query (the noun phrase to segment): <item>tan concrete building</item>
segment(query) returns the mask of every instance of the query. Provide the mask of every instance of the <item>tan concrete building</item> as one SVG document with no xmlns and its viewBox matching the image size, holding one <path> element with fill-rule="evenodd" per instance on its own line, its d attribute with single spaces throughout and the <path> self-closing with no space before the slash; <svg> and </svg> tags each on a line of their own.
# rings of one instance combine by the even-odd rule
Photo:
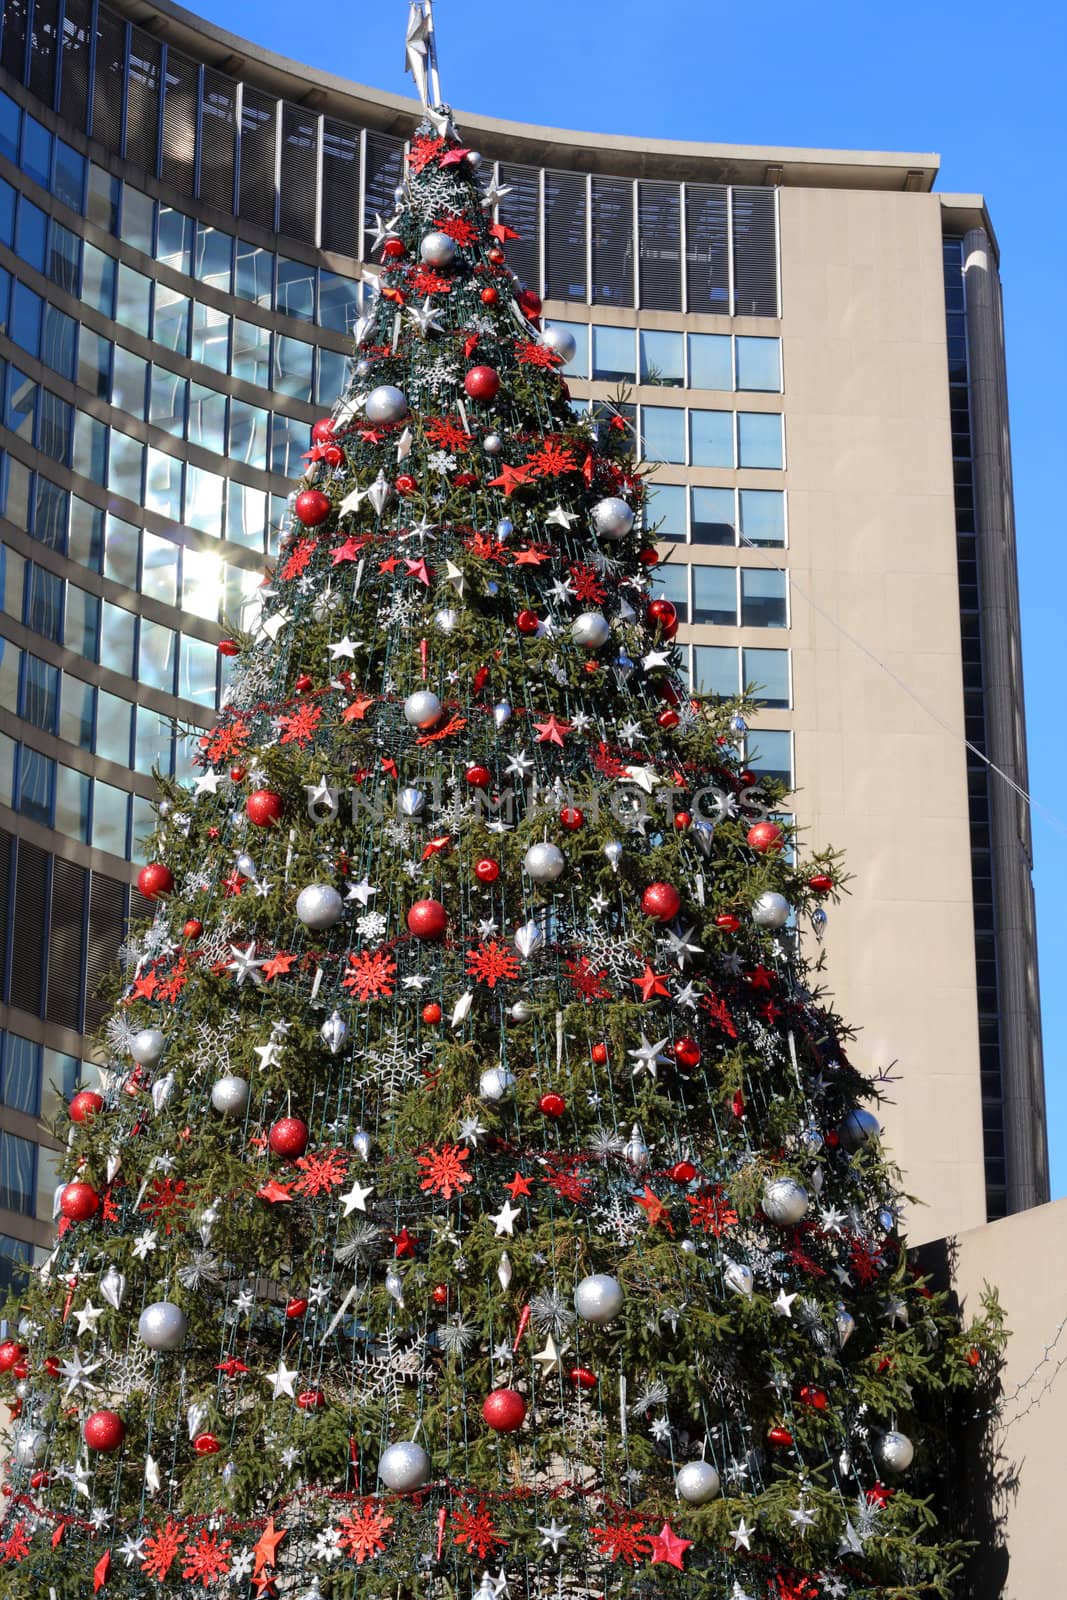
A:
<svg viewBox="0 0 1067 1600">
<path fill-rule="evenodd" d="M 901 1072 L 885 1120 L 908 1186 L 925 1201 L 909 1220 L 913 1237 L 930 1240 L 1048 1198 L 1027 811 L 982 755 L 1025 789 L 1026 766 L 996 240 L 980 197 L 937 194 L 935 156 L 677 144 L 517 126 L 459 113 L 461 127 L 499 183 L 498 217 L 518 233 L 508 260 L 578 341 L 569 377 L 576 404 L 607 405 L 622 383 L 645 460 L 659 462 L 655 507 L 694 685 L 726 694 L 759 682 L 763 704 L 744 737 L 749 765 L 786 776 L 806 838 L 844 848 L 856 879 L 827 931 L 830 987 L 860 1032 L 857 1063 Z M 207 722 L 225 685 L 214 643 L 259 582 L 311 424 L 341 388 L 375 214 L 388 215 L 417 106 L 275 58 L 161 0 L 8 0 L 0 34 L 0 544 L 0 1029 L 0 1235 L 15 1262 L 49 1238 L 51 1167 L 36 1119 L 73 1082 L 100 1009 L 93 987 L 120 942 L 156 762 L 182 776 L 189 762 L 168 721 Z"/>
</svg>

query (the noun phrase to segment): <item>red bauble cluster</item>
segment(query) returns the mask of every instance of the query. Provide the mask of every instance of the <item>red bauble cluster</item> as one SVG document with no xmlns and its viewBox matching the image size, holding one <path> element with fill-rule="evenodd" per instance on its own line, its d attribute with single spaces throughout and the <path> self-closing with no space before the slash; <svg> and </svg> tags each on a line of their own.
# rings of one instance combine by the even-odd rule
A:
<svg viewBox="0 0 1067 1600">
<path fill-rule="evenodd" d="M 664 882 L 654 882 L 645 889 L 641 901 L 641 908 L 644 914 L 663 924 L 676 917 L 681 905 L 681 898 L 674 886 Z"/>
<path fill-rule="evenodd" d="M 409 931 L 418 939 L 430 941 L 440 940 L 444 935 L 447 925 L 447 914 L 444 907 L 439 901 L 432 899 L 424 899 L 414 903 L 408 911 L 406 920 Z"/>
<path fill-rule="evenodd" d="M 69 1106 L 69 1113 L 71 1120 L 79 1124 L 88 1121 L 102 1109 L 104 1104 L 103 1097 L 96 1091 L 86 1089 L 78 1092 L 72 1099 Z"/>
<path fill-rule="evenodd" d="M 12 1340 L 7 1340 L 0 1344 L 0 1372 L 7 1372 L 16 1366 L 26 1352 L 25 1347 Z"/>
<path fill-rule="evenodd" d="M 524 1397 L 515 1390 L 503 1388 L 493 1391 L 488 1395 L 483 1405 L 483 1416 L 486 1423 L 497 1432 L 512 1432 L 521 1427 L 525 1419 L 527 1409 Z"/>
<path fill-rule="evenodd" d="M 495 368 L 487 365 L 480 365 L 469 369 L 464 380 L 464 387 L 467 394 L 471 399 L 484 403 L 489 403 L 495 398 L 501 387 L 500 377 Z"/>
<path fill-rule="evenodd" d="M 307 1148 L 309 1140 L 309 1130 L 307 1124 L 300 1118 L 289 1116 L 278 1120 L 271 1128 L 268 1137 L 269 1148 L 276 1155 L 288 1160 L 292 1160 L 302 1156 Z"/>
<path fill-rule="evenodd" d="M 170 868 L 163 863 L 153 862 L 143 867 L 138 874 L 137 885 L 141 894 L 150 899 L 155 899 L 172 892 L 174 887 L 174 879 Z"/>
<path fill-rule="evenodd" d="M 780 851 L 784 842 L 784 836 L 780 827 L 769 821 L 763 821 L 753 825 L 746 834 L 746 841 L 750 848 L 761 854 Z"/>
<path fill-rule="evenodd" d="M 295 513 L 300 522 L 307 527 L 314 527 L 323 523 L 331 513 L 331 503 L 329 497 L 319 490 L 309 489 L 298 494 L 295 501 Z"/>
<path fill-rule="evenodd" d="M 85 1421 L 82 1432 L 85 1443 L 90 1450 L 100 1453 L 112 1453 L 120 1447 L 125 1437 L 126 1429 L 123 1420 L 119 1414 L 111 1410 L 104 1409 L 92 1413 Z"/>
<path fill-rule="evenodd" d="M 661 598 L 652 601 L 648 606 L 647 615 L 651 626 L 658 626 L 664 639 L 672 639 L 677 633 L 679 624 L 676 609 L 670 601 Z"/>
<path fill-rule="evenodd" d="M 246 811 L 250 821 L 256 826 L 264 828 L 277 824 L 281 819 L 284 809 L 284 804 L 281 795 L 266 789 L 252 791 L 246 802 Z"/>
<path fill-rule="evenodd" d="M 60 1210 L 63 1216 L 72 1221 L 86 1221 L 93 1217 L 99 1208 L 100 1198 L 94 1187 L 90 1184 L 80 1180 L 73 1180 L 64 1185 L 60 1197 Z"/>
</svg>

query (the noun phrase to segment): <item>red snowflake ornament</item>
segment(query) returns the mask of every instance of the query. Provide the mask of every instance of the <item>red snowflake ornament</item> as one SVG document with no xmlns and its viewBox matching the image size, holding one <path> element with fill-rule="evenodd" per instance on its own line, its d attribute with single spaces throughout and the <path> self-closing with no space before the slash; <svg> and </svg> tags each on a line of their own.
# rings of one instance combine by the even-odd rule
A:
<svg viewBox="0 0 1067 1600">
<path fill-rule="evenodd" d="M 300 1157 L 295 1164 L 305 1175 L 294 1185 L 295 1192 L 313 1197 L 339 1187 L 347 1175 L 348 1167 L 347 1158 L 342 1150 L 334 1149 L 324 1153 Z"/>
<path fill-rule="evenodd" d="M 386 1514 L 381 1507 L 372 1502 L 342 1517 L 337 1526 L 341 1548 L 354 1559 L 357 1565 L 362 1565 L 364 1561 L 381 1553 L 385 1548 L 387 1531 L 393 1526 L 394 1519 Z"/>
<path fill-rule="evenodd" d="M 498 981 L 518 978 L 519 974 L 519 964 L 517 955 L 507 947 L 492 939 L 468 952 L 467 974 L 493 989 Z"/>
<path fill-rule="evenodd" d="M 396 963 L 383 947 L 372 952 L 366 951 L 348 954 L 348 963 L 350 970 L 342 981 L 342 987 L 355 994 L 359 1000 L 391 996 L 395 988 Z"/>
<path fill-rule="evenodd" d="M 228 1554 L 231 1547 L 231 1541 L 219 1538 L 215 1533 L 209 1533 L 206 1529 L 201 1531 L 195 1543 L 188 1546 L 185 1552 L 182 1573 L 183 1578 L 199 1581 L 204 1588 L 222 1578 L 230 1569 Z"/>
<path fill-rule="evenodd" d="M 420 1183 L 420 1190 L 439 1194 L 447 1200 L 473 1181 L 470 1173 L 465 1170 L 464 1164 L 469 1158 L 470 1150 L 456 1145 L 447 1145 L 438 1150 L 430 1149 L 428 1153 L 416 1158 L 426 1175 Z"/>
</svg>

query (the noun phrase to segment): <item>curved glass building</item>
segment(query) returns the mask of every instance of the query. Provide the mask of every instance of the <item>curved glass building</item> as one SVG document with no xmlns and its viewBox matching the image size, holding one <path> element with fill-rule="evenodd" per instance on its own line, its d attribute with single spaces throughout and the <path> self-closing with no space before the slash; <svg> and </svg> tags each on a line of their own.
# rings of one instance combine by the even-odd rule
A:
<svg viewBox="0 0 1067 1600">
<path fill-rule="evenodd" d="M 832 976 L 844 1010 L 862 1022 L 865 1065 L 907 1067 L 890 1120 L 895 1150 L 913 1186 L 931 1202 L 910 1231 L 930 1238 L 1048 1197 L 1027 808 L 988 772 L 983 753 L 1025 788 L 1025 748 L 997 249 L 982 197 L 933 194 L 937 157 L 668 143 L 512 125 L 460 113 L 461 128 L 495 175 L 510 264 L 577 338 L 569 378 L 576 405 L 598 407 L 624 389 L 645 460 L 655 463 L 664 593 L 679 608 L 693 685 L 723 694 L 757 683 L 763 708 L 745 737 L 749 765 L 795 784 L 797 817 L 815 840 L 845 846 L 859 881 L 831 922 Z M 0 49 L 0 1244 L 8 1273 L 51 1238 L 53 1142 L 42 1128 L 77 1080 L 102 1008 L 96 988 L 120 949 L 126 917 L 145 910 L 131 886 L 150 817 L 151 768 L 186 773 L 189 731 L 206 726 L 227 684 L 219 638 L 251 617 L 311 425 L 341 390 L 377 218 L 389 216 L 417 106 L 283 61 L 160 0 L 4 0 Z"/>
</svg>

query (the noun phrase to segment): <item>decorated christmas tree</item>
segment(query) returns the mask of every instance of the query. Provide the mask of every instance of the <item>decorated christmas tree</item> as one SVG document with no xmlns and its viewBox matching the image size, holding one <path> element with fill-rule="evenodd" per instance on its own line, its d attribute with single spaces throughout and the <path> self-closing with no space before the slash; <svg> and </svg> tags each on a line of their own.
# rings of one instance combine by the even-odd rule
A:
<svg viewBox="0 0 1067 1600">
<path fill-rule="evenodd" d="M 498 197 L 440 104 L 413 134 L 396 215 L 378 221 L 376 282 L 358 326 L 352 384 L 312 441 L 256 627 L 219 647 L 235 660 L 225 710 L 200 744 L 195 785 L 164 784 L 142 891 L 156 900 L 154 921 L 132 932 L 101 1047 L 100 1083 L 71 1102 L 57 1247 L 10 1311 L 0 1382 L 14 1416 L 7 1442 L 0 1592 L 9 1599 L 230 1594 L 288 1597 L 682 1595 L 782 1600 L 951 1594 L 962 1547 L 939 1507 L 952 1473 L 954 1407 L 995 1365 L 997 1317 L 965 1330 L 911 1264 L 898 1228 L 900 1197 L 869 1108 L 880 1088 L 849 1059 L 849 1034 L 815 986 L 822 904 L 842 883 L 832 854 L 806 858 L 778 814 L 783 795 L 741 768 L 739 707 L 691 698 L 681 675 L 673 607 L 654 598 L 655 524 L 625 414 L 608 406 L 579 414 L 559 373 L 570 343 L 509 271 Z M 414 6 L 408 41 L 425 101 L 433 80 L 428 17 Z"/>
</svg>

